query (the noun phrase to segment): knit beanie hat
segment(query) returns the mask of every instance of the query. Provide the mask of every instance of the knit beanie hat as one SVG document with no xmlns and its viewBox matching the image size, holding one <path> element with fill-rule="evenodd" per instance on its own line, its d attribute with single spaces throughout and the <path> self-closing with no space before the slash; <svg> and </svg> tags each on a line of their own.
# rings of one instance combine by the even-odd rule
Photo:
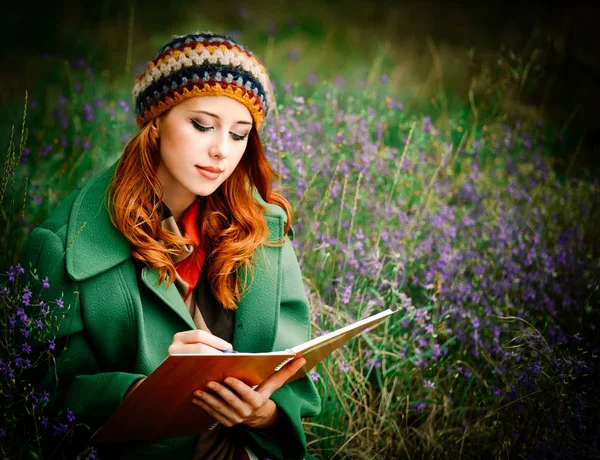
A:
<svg viewBox="0 0 600 460">
<path fill-rule="evenodd" d="M 133 91 L 137 121 L 140 128 L 150 121 L 184 100 L 196 96 L 227 96 L 244 104 L 248 109 L 258 130 L 262 124 L 269 110 L 274 107 L 275 102 L 270 80 L 262 63 L 248 48 L 236 42 L 230 37 L 210 32 L 200 32 L 181 36 L 176 36 L 167 44 L 161 48 L 142 74 L 137 79 Z"/>
</svg>

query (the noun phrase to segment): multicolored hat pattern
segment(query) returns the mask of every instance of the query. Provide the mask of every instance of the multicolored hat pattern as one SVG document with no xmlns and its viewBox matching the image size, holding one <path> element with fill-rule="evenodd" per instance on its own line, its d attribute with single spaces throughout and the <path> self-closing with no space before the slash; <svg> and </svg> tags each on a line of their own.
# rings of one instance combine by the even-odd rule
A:
<svg viewBox="0 0 600 460">
<path fill-rule="evenodd" d="M 146 70 L 137 79 L 133 91 L 138 125 L 142 127 L 150 121 L 184 100 L 196 96 L 228 96 L 242 103 L 249 109 L 257 129 L 261 126 L 270 108 L 274 107 L 275 101 L 270 80 L 263 64 L 248 48 L 236 42 L 230 37 L 210 32 L 200 32 L 183 36 L 176 36 L 166 45 L 160 49 L 154 59 L 148 63 Z"/>
</svg>

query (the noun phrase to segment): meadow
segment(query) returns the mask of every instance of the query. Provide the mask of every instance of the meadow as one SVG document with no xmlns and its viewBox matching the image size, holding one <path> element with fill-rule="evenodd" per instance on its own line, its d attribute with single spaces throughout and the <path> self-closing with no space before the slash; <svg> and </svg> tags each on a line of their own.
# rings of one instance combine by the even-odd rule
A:
<svg viewBox="0 0 600 460">
<path fill-rule="evenodd" d="M 297 50 L 275 36 L 270 63 L 278 106 L 261 134 L 266 153 L 280 176 L 278 183 L 295 210 L 293 244 L 300 262 L 312 310 L 313 336 L 387 308 L 399 309 L 398 319 L 357 338 L 310 373 L 324 401 L 321 415 L 305 422 L 309 453 L 323 459 L 360 458 L 598 458 L 597 326 L 600 283 L 600 183 L 594 175 L 571 174 L 576 160 L 560 173 L 555 168 L 557 155 L 575 151 L 572 132 L 539 116 L 521 116 L 506 108 L 544 79 L 529 66 L 532 57 L 501 50 L 491 54 L 464 94 L 440 78 L 443 69 L 435 66 L 431 80 L 400 87 L 401 72 L 393 61 L 380 55 L 361 71 L 323 78 L 308 69 L 295 78 L 288 68 L 301 59 Z M 27 235 L 71 192 L 117 159 L 135 129 L 129 85 L 108 79 L 84 57 L 73 59 L 49 55 L 44 68 L 45 85 L 32 89 L 12 106 L 23 116 L 11 126 L 4 126 L 5 151 L 0 189 L 2 237 L 0 257 L 0 396 L 2 411 L 0 431 L 3 458 L 40 458 L 41 453 L 67 441 L 78 414 L 50 415 L 51 401 L 30 385 L 31 375 L 53 353 L 53 319 L 70 307 L 58 299 L 43 299 L 45 273 L 27 276 L 29 268 L 17 264 Z M 79 458 L 95 458 L 94 449 L 87 449 Z"/>
</svg>

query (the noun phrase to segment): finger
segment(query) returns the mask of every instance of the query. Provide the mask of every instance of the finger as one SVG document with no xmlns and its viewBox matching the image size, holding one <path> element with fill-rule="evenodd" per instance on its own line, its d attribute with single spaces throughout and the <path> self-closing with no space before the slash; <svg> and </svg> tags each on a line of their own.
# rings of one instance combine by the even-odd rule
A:
<svg viewBox="0 0 600 460">
<path fill-rule="evenodd" d="M 205 344 L 201 343 L 174 343 L 168 347 L 168 355 L 179 354 L 207 354 L 222 353 L 222 351 Z"/>
<path fill-rule="evenodd" d="M 301 357 L 295 359 L 286 365 L 279 371 L 275 373 L 268 378 L 257 387 L 255 391 L 259 392 L 267 399 L 278 389 L 304 365 L 306 364 L 306 360 Z"/>
<path fill-rule="evenodd" d="M 206 331 L 197 329 L 198 330 L 192 330 L 184 331 L 174 334 L 173 343 L 201 343 L 220 350 L 232 350 L 232 344 Z"/>
<path fill-rule="evenodd" d="M 238 393 L 239 397 L 253 408 L 257 409 L 263 405 L 266 400 L 263 395 L 259 393 L 249 386 L 240 380 L 232 377 L 227 377 L 224 382 L 234 390 Z"/>
<path fill-rule="evenodd" d="M 228 405 L 226 401 L 215 395 L 213 395 L 205 391 L 198 390 L 193 393 L 195 397 L 209 406 L 211 410 L 210 414 L 217 413 L 229 421 L 229 426 L 240 423 L 244 420 Z"/>
<path fill-rule="evenodd" d="M 197 398 L 193 398 L 192 401 L 193 403 L 204 410 L 218 422 L 227 427 L 233 426 L 233 422 L 228 419 L 228 418 L 217 412 L 212 407 L 202 400 Z"/>
<path fill-rule="evenodd" d="M 261 407 L 262 398 L 259 394 L 254 395 L 255 392 L 250 388 L 246 386 L 247 389 L 251 391 L 249 397 L 253 398 L 254 405 L 249 401 L 232 391 L 224 385 L 214 382 L 210 382 L 206 385 L 209 389 L 217 393 L 230 407 L 234 412 L 244 420 L 250 416 L 256 408 Z"/>
</svg>

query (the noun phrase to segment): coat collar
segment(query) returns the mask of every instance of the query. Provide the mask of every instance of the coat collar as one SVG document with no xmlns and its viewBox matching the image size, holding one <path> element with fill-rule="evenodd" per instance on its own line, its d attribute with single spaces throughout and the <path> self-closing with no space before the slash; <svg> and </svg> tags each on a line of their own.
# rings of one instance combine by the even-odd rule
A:
<svg viewBox="0 0 600 460">
<path fill-rule="evenodd" d="M 82 281 L 102 273 L 112 268 L 130 258 L 131 246 L 129 242 L 111 222 L 107 206 L 108 188 L 113 179 L 118 161 L 107 169 L 93 178 L 82 188 L 75 201 L 71 210 L 67 234 L 66 267 L 68 274 L 76 281 Z"/>
</svg>

